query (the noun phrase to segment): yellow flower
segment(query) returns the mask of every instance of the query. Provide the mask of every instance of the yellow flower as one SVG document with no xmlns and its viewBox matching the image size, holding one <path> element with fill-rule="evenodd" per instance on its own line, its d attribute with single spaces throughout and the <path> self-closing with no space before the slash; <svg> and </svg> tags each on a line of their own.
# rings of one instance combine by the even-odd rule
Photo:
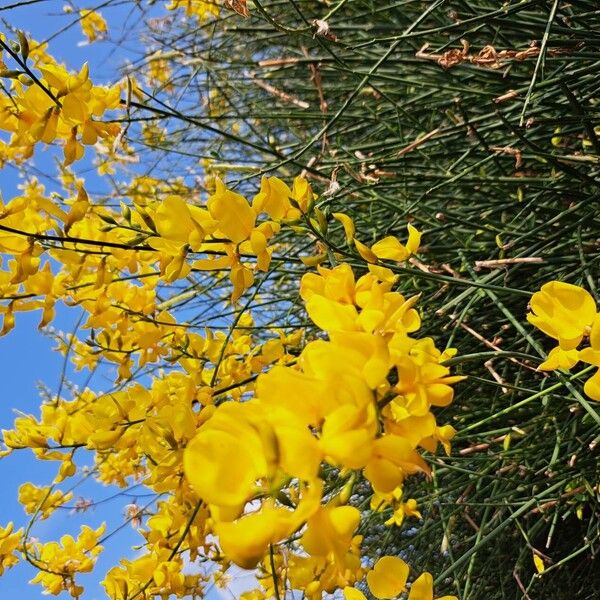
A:
<svg viewBox="0 0 600 600">
<path fill-rule="evenodd" d="M 392 435 L 386 435 L 374 441 L 372 454 L 364 471 L 364 475 L 371 483 L 375 491 L 381 493 L 389 493 L 402 484 L 405 476 L 419 472 L 430 474 L 430 469 L 418 453 L 413 449 L 408 441 L 398 436 Z"/>
<path fill-rule="evenodd" d="M 315 196 L 309 183 L 303 176 L 298 176 L 293 180 L 292 193 L 292 197 L 302 213 L 306 213 L 311 211 L 315 200 Z"/>
<path fill-rule="evenodd" d="M 377 561 L 372 569 L 367 574 L 367 583 L 372 594 L 377 598 L 381 600 L 386 600 L 398 595 L 404 590 L 409 573 L 409 567 L 402 559 L 392 556 L 384 556 Z"/>
<path fill-rule="evenodd" d="M 370 249 L 376 257 L 380 259 L 389 260 L 397 262 L 402 262 L 406 260 L 413 254 L 417 252 L 420 244 L 421 235 L 415 227 L 409 224 L 408 226 L 409 236 L 406 246 L 400 243 L 398 239 L 392 236 L 389 236 L 375 243 Z"/>
<path fill-rule="evenodd" d="M 23 530 L 21 529 L 13 533 L 13 523 L 9 522 L 6 527 L 0 527 L 0 576 L 4 574 L 5 569 L 10 568 L 18 563 L 19 559 L 15 553 L 19 548 Z"/>
<path fill-rule="evenodd" d="M 183 465 L 186 476 L 194 489 L 205 502 L 221 506 L 240 507 L 257 492 L 256 481 L 266 476 L 269 471 L 269 460 L 260 434 L 247 419 L 248 406 L 235 403 L 225 403 L 217 409 L 189 443 L 184 453 Z"/>
<path fill-rule="evenodd" d="M 313 556 L 333 557 L 335 561 L 342 562 L 351 545 L 353 535 L 360 521 L 360 512 L 355 507 L 347 506 L 320 506 L 318 510 L 308 521 L 308 527 L 300 540 L 306 552 Z"/>
<path fill-rule="evenodd" d="M 434 600 L 433 593 L 433 579 L 430 573 L 425 572 L 416 580 L 412 583 L 409 595 L 408 600 Z M 457 600 L 456 596 L 445 596 L 437 598 L 437 600 Z"/>
<path fill-rule="evenodd" d="M 527 316 L 528 321 L 547 335 L 559 341 L 559 347 L 565 350 L 572 350 L 578 346 L 591 325 L 596 313 L 596 304 L 590 293 L 578 286 L 558 281 L 552 281 L 542 286 L 541 290 L 533 295 L 530 302 L 531 312 Z"/>
<path fill-rule="evenodd" d="M 293 513 L 281 507 L 263 506 L 258 512 L 244 516 L 234 522 L 222 522 L 215 525 L 215 532 L 219 539 L 219 543 L 224 553 L 239 566 L 246 569 L 251 569 L 261 560 L 267 551 L 270 544 L 276 543 L 290 535 L 298 525 L 293 518 Z"/>
<path fill-rule="evenodd" d="M 237 244 L 249 238 L 255 225 L 256 214 L 245 198 L 239 194 L 227 189 L 221 180 L 217 178 L 216 183 L 216 191 L 208 200 L 208 209 L 213 219 L 218 222 L 218 230 L 227 238 L 232 242 Z"/>
<path fill-rule="evenodd" d="M 348 264 L 344 263 L 332 269 L 328 269 L 323 267 L 318 267 L 318 275 L 313 273 L 308 273 L 303 276 L 301 281 L 300 294 L 303 300 L 307 302 L 314 296 L 323 296 L 331 300 L 344 304 L 354 304 L 355 300 L 355 281 L 353 272 L 351 268 Z"/>
<path fill-rule="evenodd" d="M 290 199 L 292 196 L 292 192 L 288 186 L 283 181 L 276 177 L 269 177 L 263 176 L 261 180 L 261 187 L 259 193 L 253 198 L 252 207 L 257 214 L 264 212 L 272 219 L 278 221 L 284 219 L 295 220 L 301 216 L 299 209 L 293 208 Z"/>
<path fill-rule="evenodd" d="M 100 13 L 90 10 L 85 9 L 80 11 L 80 23 L 84 34 L 88 38 L 89 44 L 103 37 L 107 33 L 108 29 L 106 22 Z"/>
<path fill-rule="evenodd" d="M 579 357 L 582 361 L 595 366 L 600 367 L 600 312 L 594 318 L 590 333 L 590 347 L 582 349 L 579 353 Z M 584 383 L 584 391 L 592 400 L 600 401 L 600 369 Z"/>
<path fill-rule="evenodd" d="M 385 525 L 395 525 L 400 526 L 403 522 L 405 517 L 409 517 L 413 516 L 418 518 L 422 518 L 420 513 L 417 508 L 417 502 L 413 498 L 402 503 L 403 491 L 402 487 L 398 487 L 390 493 L 384 494 L 375 492 L 371 499 L 370 505 L 371 509 L 378 512 L 382 512 L 391 507 L 393 511 L 392 515 L 385 523 Z"/>
<path fill-rule="evenodd" d="M 219 3 L 214 0 L 171 0 L 166 7 L 169 10 L 175 10 L 181 8 L 185 8 L 185 12 L 188 17 L 194 16 L 201 20 L 204 20 L 211 16 L 219 16 L 220 7 Z"/>
<path fill-rule="evenodd" d="M 19 503 L 22 504 L 25 510 L 29 514 L 33 514 L 37 512 L 41 513 L 41 518 L 45 519 L 60 506 L 69 501 L 74 496 L 70 492 L 66 494 L 59 490 L 52 491 L 49 486 L 43 487 L 37 486 L 31 483 L 25 483 L 19 487 Z"/>
</svg>

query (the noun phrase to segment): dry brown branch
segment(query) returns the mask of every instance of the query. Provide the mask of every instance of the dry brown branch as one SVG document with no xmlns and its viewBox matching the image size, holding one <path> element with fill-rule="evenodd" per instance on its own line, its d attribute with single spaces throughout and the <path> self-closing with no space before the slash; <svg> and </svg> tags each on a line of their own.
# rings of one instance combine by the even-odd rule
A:
<svg viewBox="0 0 600 600">
<path fill-rule="evenodd" d="M 463 513 L 463 517 L 468 524 L 473 528 L 475 532 L 478 532 L 480 528 L 479 527 L 465 510 Z"/>
<path fill-rule="evenodd" d="M 492 147 L 491 149 L 498 154 L 507 154 L 511 155 L 515 157 L 515 168 L 518 169 L 522 166 L 523 162 L 522 157 L 522 152 L 520 149 L 509 147 Z"/>
<path fill-rule="evenodd" d="M 476 331 L 464 323 L 460 322 L 459 326 L 466 331 L 485 345 L 490 348 L 497 351 L 502 351 L 498 344 L 502 341 L 501 338 L 495 338 L 491 341 L 488 340 Z M 510 357 L 509 360 L 514 363 L 520 366 L 528 369 L 533 371 L 537 371 L 537 369 L 513 357 Z"/>
<path fill-rule="evenodd" d="M 504 102 L 515 98 L 519 95 L 517 91 L 515 90 L 510 90 L 506 92 L 506 93 L 495 98 L 494 101 L 496 104 Z"/>
<path fill-rule="evenodd" d="M 469 54 L 470 46 L 468 41 L 463 39 L 461 42 L 463 47 L 449 50 L 441 54 L 431 53 L 426 52 L 430 45 L 426 44 L 414 55 L 418 58 L 435 61 L 444 69 L 449 69 L 463 63 L 468 63 L 487 68 L 498 69 L 502 68 L 511 61 L 522 61 L 538 56 L 541 50 L 538 46 L 534 45 L 522 50 L 505 50 L 497 51 L 493 46 L 489 45 L 485 46 L 476 54 Z M 571 53 L 575 50 L 568 48 L 551 48 L 546 50 L 546 54 L 550 56 L 554 56 Z"/>
<path fill-rule="evenodd" d="M 511 258 L 491 260 L 475 261 L 475 266 L 476 270 L 483 268 L 495 268 L 513 264 L 537 264 L 544 263 L 544 259 L 540 257 L 524 257 L 520 258 Z"/>
<path fill-rule="evenodd" d="M 530 514 L 540 513 L 558 504 L 562 500 L 574 496 L 586 490 L 585 486 L 578 486 L 578 487 L 568 491 L 561 495 L 558 499 L 546 502 L 535 508 L 530 511 Z"/>
<path fill-rule="evenodd" d="M 224 0 L 225 7 L 242 16 L 249 18 L 250 14 L 246 4 L 246 0 Z"/>
<path fill-rule="evenodd" d="M 488 370 L 497 383 L 498 383 L 502 386 L 501 388 L 504 394 L 508 393 L 508 389 L 505 385 L 505 382 L 495 369 L 493 368 L 493 364 L 491 359 L 484 363 L 484 367 Z"/>
<path fill-rule="evenodd" d="M 508 434 L 506 434 L 494 438 L 489 442 L 485 442 L 473 445 L 466 448 L 461 449 L 459 452 L 460 455 L 466 455 L 487 450 L 493 443 L 498 443 L 504 441 Z"/>
<path fill-rule="evenodd" d="M 300 59 L 291 57 L 290 58 L 268 59 L 262 60 L 258 62 L 258 66 L 263 67 L 274 67 L 279 66 L 294 65 L 298 63 Z"/>
<path fill-rule="evenodd" d="M 524 600 L 532 600 L 530 596 L 528 594 L 525 587 L 522 582 L 516 570 L 513 570 L 513 576 L 517 584 L 523 595 Z"/>
<path fill-rule="evenodd" d="M 440 128 L 436 128 L 423 136 L 419 138 L 400 150 L 397 154 L 397 156 L 402 156 L 410 152 L 430 139 L 440 132 Z"/>
<path fill-rule="evenodd" d="M 303 109 L 309 109 L 310 104 L 286 92 L 282 91 L 267 83 L 257 78 L 254 73 L 248 73 L 247 75 L 249 79 L 253 81 L 257 86 L 280 99 L 281 100 L 292 104 Z"/>
</svg>

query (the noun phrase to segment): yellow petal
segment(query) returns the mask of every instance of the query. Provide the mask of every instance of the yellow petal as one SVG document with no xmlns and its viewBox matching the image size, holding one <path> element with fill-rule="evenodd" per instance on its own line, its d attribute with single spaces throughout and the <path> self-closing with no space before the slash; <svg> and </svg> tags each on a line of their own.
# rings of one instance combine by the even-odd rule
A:
<svg viewBox="0 0 600 600">
<path fill-rule="evenodd" d="M 350 545 L 354 532 L 360 521 L 360 512 L 356 508 L 349 506 L 332 507 L 327 506 L 319 508 L 308 521 L 308 526 L 301 539 L 305 551 L 314 556 L 327 556 L 331 551 L 338 560 L 342 560 Z"/>
<path fill-rule="evenodd" d="M 279 463 L 282 469 L 288 474 L 305 481 L 312 481 L 316 477 L 321 460 L 321 452 L 318 442 L 311 434 L 307 428 L 301 427 L 286 426 L 281 424 L 276 427 L 277 438 L 278 442 Z"/>
<path fill-rule="evenodd" d="M 409 233 L 409 237 L 406 246 L 407 251 L 412 255 L 418 252 L 419 247 L 421 239 L 421 234 L 415 227 L 410 224 L 408 224 L 407 228 Z"/>
<path fill-rule="evenodd" d="M 589 339 L 590 341 L 591 347 L 600 352 L 600 313 L 595 315 L 592 325 Z"/>
<path fill-rule="evenodd" d="M 366 598 L 362 592 L 358 589 L 346 586 L 343 591 L 345 600 L 366 600 Z"/>
<path fill-rule="evenodd" d="M 346 213 L 332 213 L 333 217 L 342 224 L 345 233 L 346 239 L 348 244 L 351 244 L 354 237 L 355 231 L 355 226 L 353 221 Z"/>
<path fill-rule="evenodd" d="M 367 573 L 367 583 L 372 594 L 377 598 L 381 600 L 390 599 L 399 594 L 404 590 L 409 573 L 409 567 L 402 559 L 392 556 L 384 556 L 377 561 L 372 570 Z"/>
<path fill-rule="evenodd" d="M 368 263 L 377 263 L 377 257 L 375 253 L 367 246 L 355 238 L 354 240 L 354 244 L 359 255 Z"/>
<path fill-rule="evenodd" d="M 343 304 L 334 301 L 322 296 L 313 295 L 308 301 L 306 307 L 308 313 L 312 321 L 320 328 L 325 331 L 354 331 L 358 329 L 356 322 L 358 317 L 358 313 L 353 305 Z"/>
<path fill-rule="evenodd" d="M 259 512 L 244 516 L 233 522 L 217 523 L 214 528 L 219 539 L 219 543 L 224 553 L 239 566 L 245 569 L 251 569 L 262 559 L 268 550 L 269 544 L 278 542 L 292 532 L 295 525 L 291 519 L 289 511 L 278 508 L 263 507 Z"/>
<path fill-rule="evenodd" d="M 309 183 L 303 176 L 297 176 L 294 180 L 293 184 L 292 195 L 298 206 L 303 213 L 310 212 L 313 205 L 315 196 Z"/>
<path fill-rule="evenodd" d="M 241 423 L 227 422 L 230 431 L 212 428 L 210 419 L 196 436 L 191 440 L 184 452 L 183 461 L 185 475 L 194 489 L 202 499 L 208 503 L 223 506 L 238 506 L 246 502 L 253 492 L 256 480 L 265 475 L 267 470 L 262 445 L 256 432 L 250 427 Z"/>
<path fill-rule="evenodd" d="M 596 401 L 600 401 L 600 369 L 595 374 L 586 381 L 584 385 L 584 391 L 587 396 Z"/>
<path fill-rule="evenodd" d="M 375 243 L 371 248 L 372 251 L 378 259 L 390 260 L 398 262 L 403 262 L 408 258 L 410 254 L 405 246 L 400 243 L 398 239 L 392 236 L 389 236 Z"/>
<path fill-rule="evenodd" d="M 425 572 L 416 580 L 412 583 L 409 595 L 408 600 L 433 600 L 433 579 L 430 573 Z"/>
<path fill-rule="evenodd" d="M 579 353 L 577 349 L 567 350 L 563 350 L 559 345 L 550 351 L 545 361 L 538 366 L 538 370 L 547 371 L 559 369 L 570 369 L 578 363 L 579 359 Z"/>
<path fill-rule="evenodd" d="M 157 231 L 162 238 L 184 244 L 188 242 L 189 236 L 193 227 L 190 212 L 184 200 L 180 196 L 172 195 L 166 197 L 157 209 L 155 221 Z"/>
<path fill-rule="evenodd" d="M 326 406 L 322 400 L 332 395 L 327 383 L 316 379 L 291 368 L 279 366 L 275 366 L 268 373 L 260 375 L 257 382 L 257 396 L 268 406 L 283 406 L 290 409 L 300 419 L 307 424 L 314 426 L 318 425 L 323 417 L 323 412 Z"/>
<path fill-rule="evenodd" d="M 363 412 L 350 405 L 346 405 L 339 408 L 326 418 L 320 442 L 323 453 L 335 464 L 339 464 L 352 469 L 362 468 L 370 458 L 373 435 L 369 428 L 362 426 L 357 418 Z"/>
<path fill-rule="evenodd" d="M 367 269 L 381 281 L 394 284 L 400 276 L 394 273 L 390 268 L 369 264 Z"/>
<path fill-rule="evenodd" d="M 347 537 L 352 536 L 359 524 L 360 520 L 360 512 L 355 507 L 347 506 L 340 506 L 332 509 L 329 515 L 331 524 L 335 532 L 341 537 Z"/>
<path fill-rule="evenodd" d="M 237 244 L 249 238 L 255 225 L 256 214 L 244 197 L 227 189 L 220 179 L 216 179 L 216 192 L 208 199 L 208 208 L 211 215 L 219 224 L 218 228 L 228 239 Z"/>
</svg>

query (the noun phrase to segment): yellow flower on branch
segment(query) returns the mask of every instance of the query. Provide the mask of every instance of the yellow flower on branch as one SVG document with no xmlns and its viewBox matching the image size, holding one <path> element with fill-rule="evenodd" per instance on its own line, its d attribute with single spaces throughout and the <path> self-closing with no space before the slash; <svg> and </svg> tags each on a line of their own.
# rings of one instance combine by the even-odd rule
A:
<svg viewBox="0 0 600 600">
<path fill-rule="evenodd" d="M 531 311 L 527 316 L 528 321 L 547 335 L 558 341 L 560 347 L 564 350 L 572 350 L 578 346 L 591 325 L 596 313 L 596 304 L 590 293 L 578 286 L 558 281 L 552 281 L 543 285 L 540 291 L 535 293 L 530 300 Z"/>
<path fill-rule="evenodd" d="M 367 583 L 372 594 L 380 600 L 385 600 L 390 599 L 398 595 L 404 590 L 409 573 L 409 566 L 401 559 L 394 556 L 384 556 L 378 560 L 370 571 L 366 574 Z"/>
<path fill-rule="evenodd" d="M 79 11 L 80 18 L 80 22 L 84 35 L 88 38 L 88 42 L 92 43 L 105 37 L 108 31 L 107 23 L 100 13 L 89 9 L 84 9 Z"/>
<path fill-rule="evenodd" d="M 433 591 L 433 579 L 430 573 L 425 572 L 412 583 L 409 595 L 407 600 L 434 600 Z M 439 597 L 435 600 L 457 600 L 456 596 L 447 596 Z"/>
<path fill-rule="evenodd" d="M 16 554 L 21 545 L 21 541 L 23 533 L 23 529 L 13 532 L 14 527 L 12 522 L 9 522 L 6 527 L 0 527 L 0 577 L 4 574 L 5 570 L 11 568 L 19 562 L 19 558 Z"/>
<path fill-rule="evenodd" d="M 547 335 L 558 341 L 559 345 L 550 350 L 545 360 L 537 368 L 544 371 L 560 369 L 571 369 L 581 360 L 586 363 L 600 367 L 600 313 L 596 313 L 596 302 L 589 292 L 582 287 L 557 281 L 552 281 L 543 285 L 539 292 L 534 293 L 530 302 L 531 312 L 527 314 L 527 320 Z M 593 400 L 600 401 L 600 369 L 584 383 L 584 393 Z M 577 349 L 585 337 L 589 337 L 590 346 L 582 349 Z"/>
</svg>

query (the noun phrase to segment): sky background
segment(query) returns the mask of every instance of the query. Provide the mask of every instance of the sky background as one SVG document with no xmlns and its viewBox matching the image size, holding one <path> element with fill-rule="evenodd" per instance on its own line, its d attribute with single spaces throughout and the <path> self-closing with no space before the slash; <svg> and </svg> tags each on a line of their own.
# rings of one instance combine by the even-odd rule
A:
<svg viewBox="0 0 600 600">
<path fill-rule="evenodd" d="M 74 70 L 79 70 L 84 62 L 88 60 L 94 84 L 113 83 L 118 77 L 118 67 L 128 59 L 138 55 L 140 47 L 130 42 L 121 43 L 125 36 L 132 39 L 132 28 L 143 25 L 131 10 L 131 3 L 120 1 L 72 4 L 78 8 L 93 8 L 102 4 L 101 13 L 108 23 L 111 39 L 106 42 L 87 45 L 75 15 L 63 12 L 64 1 L 43 0 L 37 4 L 7 9 L 13 2 L 0 1 L 0 30 L 12 39 L 8 25 L 25 30 L 37 41 L 51 38 L 48 52 Z M 17 411 L 38 415 L 40 399 L 38 387 L 40 383 L 55 394 L 58 388 L 63 357 L 52 349 L 54 342 L 36 329 L 41 315 L 37 312 L 16 314 L 16 327 L 8 336 L 0 338 L 0 428 L 11 428 Z M 85 481 L 74 490 L 75 498 L 82 497 L 101 503 L 83 514 L 74 512 L 68 508 L 56 511 L 48 520 L 37 523 L 31 534 L 43 541 L 57 539 L 64 533 L 77 533 L 81 524 L 97 527 L 106 520 L 113 524 L 124 523 L 124 508 L 135 497 L 118 497 L 111 500 L 116 490 Z M 18 487 L 27 480 L 39 485 L 49 485 L 56 473 L 57 463 L 35 461 L 30 451 L 22 451 L 0 460 L 0 479 L 3 493 L 0 497 L 0 527 L 13 520 L 16 529 L 27 524 L 27 518 L 17 501 Z M 95 573 L 79 580 L 86 588 L 83 600 L 98 600 L 106 597 L 99 583 L 102 575 L 122 557 L 134 558 L 135 554 L 130 547 L 143 541 L 130 525 L 126 525 L 106 543 Z M 21 563 L 0 577 L 0 599 L 36 600 L 42 598 L 42 588 L 26 583 L 37 572 L 26 563 Z M 0 173 L 0 190 L 5 203 L 19 193 L 17 186 L 23 181 L 15 167 L 6 166 Z M 62 308 L 58 312 L 54 327 L 71 332 L 80 314 L 78 310 Z M 36 163 L 42 172 L 46 169 L 56 172 L 52 157 L 55 151 L 36 152 Z M 91 170 L 85 173 L 88 192 L 101 183 Z M 67 370 L 68 379 L 77 384 L 83 381 L 83 376 Z M 215 590 L 208 598 L 226 597 L 231 598 L 233 594 L 222 594 Z M 94 389 L 101 388 L 102 380 L 95 379 Z M 139 497 L 138 504 L 144 504 L 144 497 Z M 162 5 L 154 10 L 162 12 Z"/>
</svg>

